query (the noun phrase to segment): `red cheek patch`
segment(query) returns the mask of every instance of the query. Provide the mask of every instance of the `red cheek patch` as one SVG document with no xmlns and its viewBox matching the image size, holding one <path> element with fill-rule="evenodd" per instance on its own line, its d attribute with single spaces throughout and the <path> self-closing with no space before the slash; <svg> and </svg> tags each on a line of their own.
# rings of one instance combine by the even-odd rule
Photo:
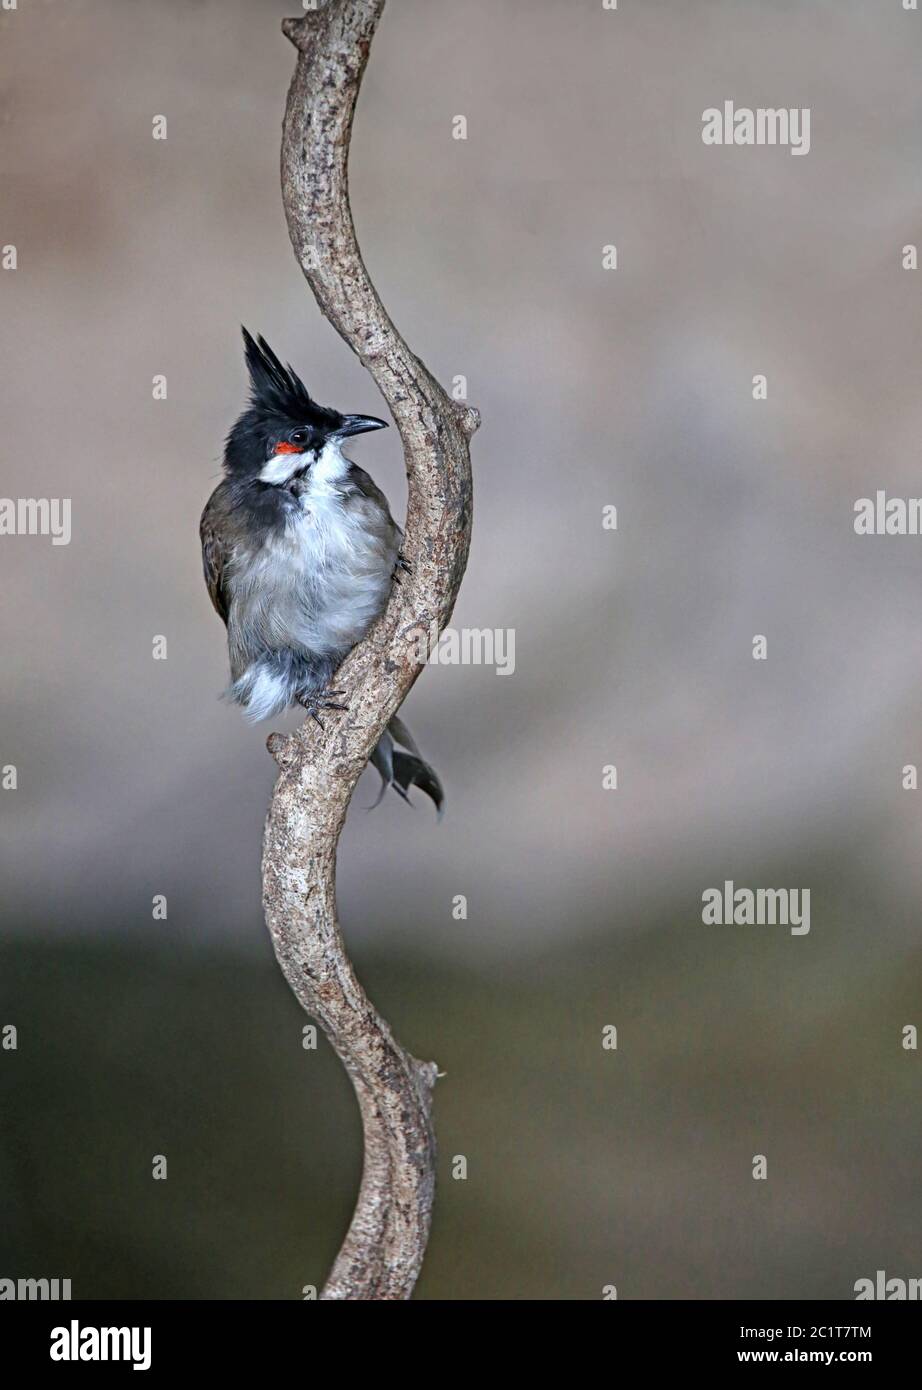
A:
<svg viewBox="0 0 922 1390">
<path fill-rule="evenodd" d="M 282 441 L 277 444 L 275 450 L 276 455 L 283 454 L 297 454 L 302 451 L 298 446 L 289 442 Z"/>
</svg>

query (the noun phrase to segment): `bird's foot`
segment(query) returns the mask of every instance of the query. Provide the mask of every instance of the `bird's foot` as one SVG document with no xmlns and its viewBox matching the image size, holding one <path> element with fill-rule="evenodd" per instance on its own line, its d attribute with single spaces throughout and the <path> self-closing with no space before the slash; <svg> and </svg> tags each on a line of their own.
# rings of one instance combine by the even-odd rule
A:
<svg viewBox="0 0 922 1390">
<path fill-rule="evenodd" d="M 394 582 L 401 583 L 401 573 L 411 574 L 413 570 L 413 566 L 401 552 L 398 555 L 395 565 L 393 576 Z"/>
<path fill-rule="evenodd" d="M 306 691 L 299 694 L 297 698 L 298 702 L 321 729 L 325 731 L 325 726 L 321 717 L 321 712 L 329 710 L 344 711 L 348 709 L 348 705 L 343 703 L 337 703 L 337 697 L 341 697 L 346 693 L 342 690 L 328 690 L 322 691 Z"/>
</svg>

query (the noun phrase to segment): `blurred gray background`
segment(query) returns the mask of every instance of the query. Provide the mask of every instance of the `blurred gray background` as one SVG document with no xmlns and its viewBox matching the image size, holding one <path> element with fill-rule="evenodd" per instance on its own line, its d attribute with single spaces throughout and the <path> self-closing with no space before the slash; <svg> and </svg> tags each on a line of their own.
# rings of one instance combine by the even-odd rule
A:
<svg viewBox="0 0 922 1390">
<path fill-rule="evenodd" d="M 516 629 L 516 672 L 441 666 L 424 673 L 404 711 L 449 790 L 445 822 L 391 800 L 369 816 L 375 775 L 361 782 L 340 851 L 340 913 L 361 977 L 405 1044 L 447 1071 L 436 1095 L 443 1172 L 420 1298 L 596 1298 L 612 1282 L 622 1298 L 849 1298 L 860 1276 L 920 1274 L 919 1055 L 901 1048 L 901 1028 L 920 1023 L 920 794 L 901 789 L 902 765 L 922 762 L 922 539 L 854 535 L 856 497 L 920 494 L 919 273 L 901 269 L 901 247 L 922 241 L 922 17 L 892 0 L 643 0 L 606 13 L 598 0 L 390 0 L 360 96 L 350 165 L 354 215 L 365 260 L 399 328 L 443 383 L 462 373 L 485 422 L 474 442 L 475 538 L 454 624 Z M 226 678 L 225 638 L 202 583 L 196 524 L 245 389 L 238 325 L 263 332 L 324 403 L 379 414 L 376 388 L 318 311 L 290 251 L 277 183 L 280 122 L 295 53 L 279 32 L 282 0 L 33 0 L 0 20 L 0 243 L 18 246 L 19 269 L 2 273 L 3 496 L 72 497 L 72 544 L 16 535 L 0 540 L 4 711 L 0 763 L 17 765 L 19 789 L 1 793 L 0 1022 L 19 1026 L 19 1050 L 0 1053 L 0 1275 L 72 1277 L 75 1297 L 290 1297 L 322 1279 L 348 1221 L 361 1164 L 358 1123 L 347 1082 L 330 1054 L 301 1049 L 302 1018 L 274 966 L 259 907 L 259 839 L 274 772 L 263 738 L 217 698 Z M 812 932 L 701 925 L 701 891 L 725 881 L 812 889 Z M 739 106 L 811 107 L 811 153 L 702 145 L 701 113 L 730 98 Z M 354 447 L 402 515 L 406 484 L 395 430 Z M 169 1181 L 151 1181 L 152 1154 L 169 1156 Z M 168 896 L 168 921 L 151 920 L 152 895 Z M 768 376 L 768 401 L 752 401 L 753 374 Z M 618 1052 L 602 1051 L 604 1025 L 618 1025 Z M 468 1181 L 451 1180 L 453 1155 L 468 1157 Z M 753 635 L 767 635 L 768 661 L 752 661 Z M 618 245 L 619 270 L 602 269 L 604 245 Z M 768 1156 L 768 1181 L 752 1181 L 756 1153 Z M 614 763 L 620 788 L 603 791 L 602 766 Z M 168 140 L 151 139 L 153 116 L 167 116 Z M 455 115 L 468 117 L 468 140 L 451 139 Z"/>
</svg>

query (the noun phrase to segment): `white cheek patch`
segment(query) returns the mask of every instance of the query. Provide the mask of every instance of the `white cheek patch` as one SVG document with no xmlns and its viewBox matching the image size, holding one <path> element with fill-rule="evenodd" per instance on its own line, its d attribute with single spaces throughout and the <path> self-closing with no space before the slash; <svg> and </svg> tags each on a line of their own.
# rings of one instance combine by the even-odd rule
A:
<svg viewBox="0 0 922 1390">
<path fill-rule="evenodd" d="M 310 475 L 311 482 L 323 485 L 337 484 L 347 475 L 350 464 L 342 455 L 342 441 L 335 438 L 330 438 L 324 444 Z"/>
<path fill-rule="evenodd" d="M 298 472 L 307 466 L 313 460 L 313 453 L 309 451 L 304 453 L 282 453 L 274 455 L 265 465 L 259 476 L 260 481 L 271 484 L 282 485 L 286 483 Z"/>
</svg>

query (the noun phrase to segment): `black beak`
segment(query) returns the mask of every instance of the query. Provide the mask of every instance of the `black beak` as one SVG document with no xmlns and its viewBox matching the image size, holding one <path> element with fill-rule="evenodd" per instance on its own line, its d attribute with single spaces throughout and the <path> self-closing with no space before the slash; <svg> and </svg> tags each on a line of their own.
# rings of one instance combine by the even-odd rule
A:
<svg viewBox="0 0 922 1390">
<path fill-rule="evenodd" d="M 340 437 L 344 438 L 388 427 L 388 423 L 376 417 L 360 415 L 348 415 L 343 418 L 343 423 L 337 433 Z"/>
</svg>

